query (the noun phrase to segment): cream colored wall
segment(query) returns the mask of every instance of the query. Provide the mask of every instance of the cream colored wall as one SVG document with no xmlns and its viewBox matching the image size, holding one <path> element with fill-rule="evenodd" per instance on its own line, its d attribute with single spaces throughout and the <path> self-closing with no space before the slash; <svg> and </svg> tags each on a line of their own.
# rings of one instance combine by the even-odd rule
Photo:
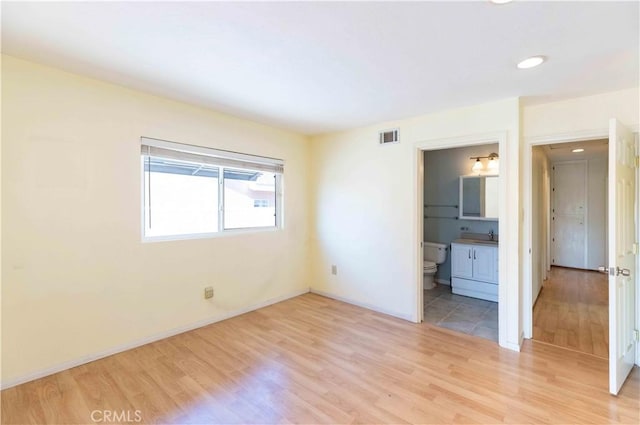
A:
<svg viewBox="0 0 640 425">
<path fill-rule="evenodd" d="M 543 281 L 546 279 L 548 266 L 547 262 L 548 254 L 548 231 L 550 212 L 550 196 L 549 191 L 550 169 L 550 162 L 543 149 L 537 146 L 533 150 L 533 169 L 532 190 L 533 190 L 532 239 L 532 298 L 534 304 L 541 290 Z"/>
<path fill-rule="evenodd" d="M 518 194 L 519 108 L 517 98 L 437 113 L 399 121 L 382 123 L 345 132 L 312 137 L 312 179 L 314 190 L 312 244 L 313 290 L 412 320 L 417 320 L 417 279 L 421 279 L 414 267 L 419 250 L 417 241 L 421 240 L 422 207 L 416 203 L 418 188 L 418 146 L 428 141 L 425 146 L 446 143 L 446 139 L 467 136 L 472 140 L 474 135 L 492 132 L 507 132 L 506 146 L 501 146 L 501 172 L 512 196 L 503 203 L 512 218 L 506 223 L 499 223 L 506 250 L 510 245 L 512 258 L 500 258 L 501 265 L 512 277 L 504 283 L 509 289 L 508 317 L 514 319 L 509 323 L 508 340 L 512 347 L 517 344 L 520 329 L 518 310 L 518 265 L 519 201 Z M 384 146 L 378 145 L 378 130 L 400 127 L 401 143 Z M 331 275 L 331 264 L 337 265 L 338 275 Z M 504 155 L 512 155 L 511 163 Z"/>
<path fill-rule="evenodd" d="M 633 127 L 637 132 L 640 118 L 639 102 L 640 94 L 638 87 L 629 89 L 570 99 L 562 101 L 537 105 L 525 106 L 523 110 L 523 130 L 525 139 L 530 143 L 535 142 L 538 138 L 552 135 L 559 136 L 568 134 L 589 133 L 596 131 L 608 133 L 609 118 L 618 118 L 623 124 Z"/>
<path fill-rule="evenodd" d="M 12 58 L 2 57 L 2 216 L 4 223 L 2 238 L 2 380 L 5 385 L 43 370 L 199 322 L 210 320 L 275 298 L 286 297 L 308 289 L 309 147 L 306 137 Z M 204 239 L 141 244 L 141 204 L 139 138 L 143 136 L 285 159 L 285 226 L 284 230 Z M 215 299 L 206 301 L 201 296 L 205 285 L 215 286 Z"/>
<path fill-rule="evenodd" d="M 2 166 L 2 138 L 3 140 L 2 134 L 0 129 L 0 296 L 2 292 L 2 258 L 2 226 L 3 222 L 2 217 L 2 177 L 3 173 Z M 3 327 L 2 325 L 1 302 L 0 298 L 0 382 L 2 376 L 3 370 L 2 363 L 2 331 Z M 0 101 L 0 128 L 2 125 L 2 101 Z M 0 74 L 0 93 L 2 93 L 2 79 Z M 0 70 L 2 66 L 3 59 L 2 55 L 0 55 Z"/>
</svg>

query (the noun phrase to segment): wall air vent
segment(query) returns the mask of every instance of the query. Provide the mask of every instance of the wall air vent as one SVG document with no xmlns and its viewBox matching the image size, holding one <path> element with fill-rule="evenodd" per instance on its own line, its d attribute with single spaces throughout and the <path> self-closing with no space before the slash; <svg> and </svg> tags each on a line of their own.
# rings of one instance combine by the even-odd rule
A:
<svg viewBox="0 0 640 425">
<path fill-rule="evenodd" d="M 399 128 L 395 128 L 397 129 L 384 130 L 379 132 L 379 144 L 382 145 L 397 143 L 399 143 Z"/>
</svg>

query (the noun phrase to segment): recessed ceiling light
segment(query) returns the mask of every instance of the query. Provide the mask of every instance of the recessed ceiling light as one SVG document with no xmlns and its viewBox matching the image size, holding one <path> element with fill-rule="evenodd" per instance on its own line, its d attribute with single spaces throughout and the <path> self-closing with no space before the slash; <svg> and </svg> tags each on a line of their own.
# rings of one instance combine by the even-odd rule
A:
<svg viewBox="0 0 640 425">
<path fill-rule="evenodd" d="M 489 1 L 495 4 L 504 4 L 509 3 L 514 0 L 491 0 Z"/>
<path fill-rule="evenodd" d="M 532 68 L 541 64 L 545 61 L 545 57 L 543 56 L 534 56 L 523 60 L 516 65 L 520 69 L 527 69 Z"/>
<path fill-rule="evenodd" d="M 584 149 L 582 148 L 577 148 L 572 150 L 573 153 L 577 153 L 584 152 Z"/>
</svg>

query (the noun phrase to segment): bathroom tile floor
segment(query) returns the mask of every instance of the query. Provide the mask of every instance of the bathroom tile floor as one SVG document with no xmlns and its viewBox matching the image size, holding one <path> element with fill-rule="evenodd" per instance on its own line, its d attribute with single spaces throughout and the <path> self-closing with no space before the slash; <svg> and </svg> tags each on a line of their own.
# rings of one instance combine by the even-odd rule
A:
<svg viewBox="0 0 640 425">
<path fill-rule="evenodd" d="M 452 294 L 449 286 L 439 284 L 433 289 L 424 291 L 424 321 L 442 327 L 492 340 L 498 342 L 498 303 L 459 295 Z"/>
</svg>

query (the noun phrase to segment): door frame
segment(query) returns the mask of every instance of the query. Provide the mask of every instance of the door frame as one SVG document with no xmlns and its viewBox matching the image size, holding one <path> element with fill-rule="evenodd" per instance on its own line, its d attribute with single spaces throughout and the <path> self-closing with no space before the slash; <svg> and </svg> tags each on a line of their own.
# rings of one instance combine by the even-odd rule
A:
<svg viewBox="0 0 640 425">
<path fill-rule="evenodd" d="M 448 138 L 433 139 L 417 142 L 414 147 L 414 176 L 416 184 L 416 192 L 414 196 L 414 264 L 416 299 L 416 322 L 422 322 L 424 313 L 423 286 L 423 248 L 422 244 L 424 236 L 424 152 L 428 151 L 463 147 L 498 143 L 499 147 L 500 168 L 499 177 L 499 204 L 498 225 L 500 230 L 505 236 L 500 238 L 501 242 L 498 247 L 499 263 L 499 282 L 517 282 L 517 279 L 509 279 L 508 268 L 509 261 L 517 261 L 517 234 L 513 237 L 509 237 L 508 224 L 514 224 L 515 220 L 508 221 L 509 214 L 513 215 L 508 202 L 509 185 L 506 176 L 511 165 L 518 162 L 518 158 L 510 158 L 507 146 L 507 131 Z M 518 285 L 501 284 L 498 289 L 498 309 L 499 313 L 498 328 L 498 345 L 517 351 L 520 349 L 519 336 L 517 331 L 518 317 Z M 514 334 L 516 338 L 509 338 L 509 334 Z"/>
<path fill-rule="evenodd" d="M 522 297 L 522 316 L 524 337 L 530 340 L 533 336 L 533 261 L 532 255 L 533 225 L 532 221 L 533 209 L 533 147 L 554 144 L 603 139 L 607 139 L 609 135 L 608 128 L 586 132 L 579 132 L 550 135 L 532 138 L 525 137 L 523 151 L 523 209 L 524 213 L 523 232 L 522 256 L 524 260 L 522 266 L 523 286 Z"/>
<path fill-rule="evenodd" d="M 533 170 L 532 164 L 534 147 L 551 144 L 604 139 L 609 139 L 609 127 L 600 129 L 548 135 L 524 138 L 522 171 L 523 185 L 523 209 L 524 213 L 522 251 L 522 274 L 523 278 L 522 287 L 522 315 L 524 338 L 531 339 L 533 335 L 533 274 L 532 253 L 533 228 L 532 224 Z M 638 127 L 630 127 L 635 134 L 636 148 L 636 154 L 640 154 Z M 636 211 L 640 211 L 640 187 L 636 186 L 636 196 L 635 205 Z M 636 312 L 640 311 L 640 290 L 636 290 Z M 640 349 L 636 349 L 636 364 L 640 366 Z M 640 273 L 636 273 L 636 288 L 640 288 Z M 636 181 L 640 184 L 640 169 L 636 168 Z M 636 314 L 636 327 L 640 329 L 640 314 Z M 640 226 L 636 226 L 637 238 L 640 242 Z M 640 267 L 640 255 L 636 260 Z M 607 234 L 611 231 L 608 227 Z"/>
</svg>

